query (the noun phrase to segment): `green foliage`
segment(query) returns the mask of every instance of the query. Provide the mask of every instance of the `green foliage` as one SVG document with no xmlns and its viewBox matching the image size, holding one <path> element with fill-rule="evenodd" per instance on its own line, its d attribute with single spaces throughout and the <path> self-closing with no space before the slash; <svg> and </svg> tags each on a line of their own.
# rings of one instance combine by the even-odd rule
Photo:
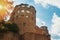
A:
<svg viewBox="0 0 60 40">
<path fill-rule="evenodd" d="M 19 31 L 18 27 L 15 23 L 9 22 L 11 21 L 5 22 L 4 21 L 0 23 L 0 32 L 8 32 L 9 31 L 17 33 Z"/>
</svg>

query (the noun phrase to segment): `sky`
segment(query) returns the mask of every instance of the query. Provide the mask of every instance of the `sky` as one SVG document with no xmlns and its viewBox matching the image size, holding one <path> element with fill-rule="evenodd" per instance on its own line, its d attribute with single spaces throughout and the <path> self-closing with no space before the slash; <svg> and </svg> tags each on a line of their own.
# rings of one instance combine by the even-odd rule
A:
<svg viewBox="0 0 60 40">
<path fill-rule="evenodd" d="M 40 27 L 43 25 L 47 26 L 50 34 L 51 34 L 51 40 L 60 40 L 60 30 L 59 32 L 60 26 L 60 0 L 14 0 L 14 6 L 18 5 L 22 3 L 31 5 L 35 7 L 36 11 L 36 25 Z"/>
</svg>

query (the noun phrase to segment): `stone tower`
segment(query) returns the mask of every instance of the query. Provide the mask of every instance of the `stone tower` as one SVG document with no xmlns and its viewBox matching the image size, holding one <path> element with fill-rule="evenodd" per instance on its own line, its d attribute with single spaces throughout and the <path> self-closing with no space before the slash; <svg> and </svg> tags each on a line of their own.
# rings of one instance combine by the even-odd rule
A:
<svg viewBox="0 0 60 40">
<path fill-rule="evenodd" d="M 33 32 L 34 33 L 35 32 L 36 20 L 36 11 L 34 7 L 27 4 L 20 4 L 22 5 L 17 5 L 13 11 L 10 19 L 11 21 L 16 23 L 18 25 L 20 34 L 22 34 L 26 32 Z"/>
</svg>

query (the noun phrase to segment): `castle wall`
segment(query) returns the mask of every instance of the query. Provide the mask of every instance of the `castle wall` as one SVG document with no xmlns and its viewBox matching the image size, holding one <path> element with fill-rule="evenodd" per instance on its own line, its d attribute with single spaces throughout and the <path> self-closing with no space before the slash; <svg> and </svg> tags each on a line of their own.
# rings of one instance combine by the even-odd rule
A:
<svg viewBox="0 0 60 40">
<path fill-rule="evenodd" d="M 19 40 L 19 35 L 12 32 L 9 32 L 5 33 L 0 33 L 0 40 Z"/>
<path fill-rule="evenodd" d="M 28 33 L 23 33 L 25 34 L 21 35 L 20 39 L 23 40 L 51 40 L 50 37 L 50 35 L 44 35 L 33 33 L 32 33 L 26 32 Z"/>
<path fill-rule="evenodd" d="M 35 34 L 34 33 L 30 33 L 28 32 L 23 34 L 24 40 L 35 40 Z"/>
<path fill-rule="evenodd" d="M 37 34 L 35 36 L 35 40 L 50 40 L 50 36 L 49 35 L 45 35 Z"/>
</svg>

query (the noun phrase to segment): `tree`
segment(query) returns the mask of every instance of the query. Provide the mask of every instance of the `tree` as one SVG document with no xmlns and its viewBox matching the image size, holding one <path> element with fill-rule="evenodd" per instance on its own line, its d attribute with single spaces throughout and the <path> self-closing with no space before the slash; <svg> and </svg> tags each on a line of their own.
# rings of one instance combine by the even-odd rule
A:
<svg viewBox="0 0 60 40">
<path fill-rule="evenodd" d="M 8 31 L 12 32 L 17 33 L 19 30 L 18 26 L 16 24 L 11 22 L 12 21 L 8 21 L 6 22 L 2 21 L 0 25 L 0 32 L 8 32 Z"/>
</svg>

